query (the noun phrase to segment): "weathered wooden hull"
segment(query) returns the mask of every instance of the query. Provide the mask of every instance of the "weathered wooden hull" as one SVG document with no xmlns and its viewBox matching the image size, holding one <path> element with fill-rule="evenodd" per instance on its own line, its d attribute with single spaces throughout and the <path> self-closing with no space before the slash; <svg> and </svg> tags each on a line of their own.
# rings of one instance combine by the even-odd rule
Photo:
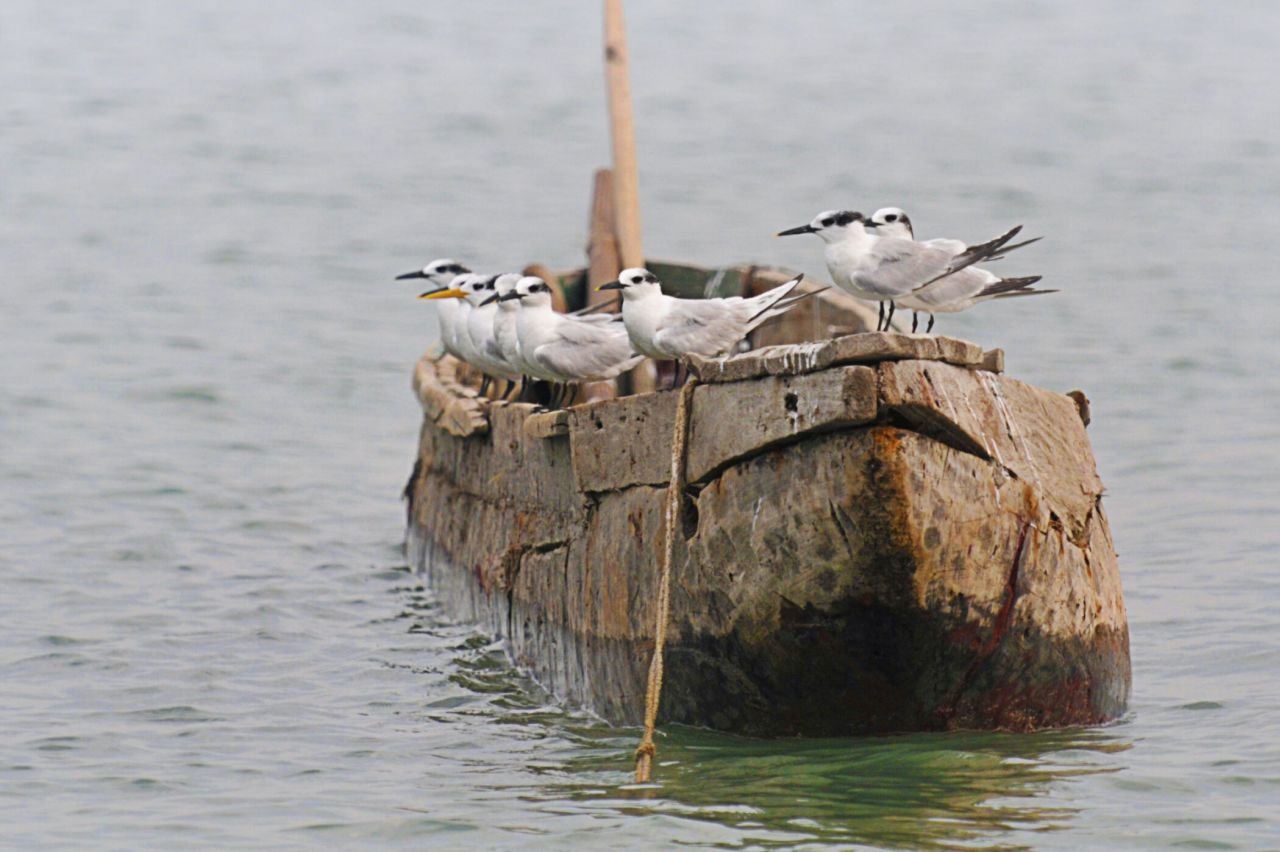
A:
<svg viewBox="0 0 1280 852">
<path fill-rule="evenodd" d="M 1130 688 L 1128 634 L 1118 570 L 1089 443 L 1074 400 L 994 373 L 999 359 L 959 340 L 866 334 L 697 365 L 701 383 L 693 394 L 685 528 L 678 531 L 661 719 L 756 735 L 830 735 L 956 728 L 1030 729 L 1106 722 L 1124 712 Z M 478 402 L 454 377 L 452 360 L 427 357 L 419 364 L 414 381 L 427 413 L 409 498 L 411 557 L 448 608 L 502 638 L 513 659 L 556 695 L 620 724 L 639 722 L 653 633 L 663 508 L 676 393 L 648 394 L 578 406 L 564 414 L 537 414 L 531 405 Z"/>
</svg>

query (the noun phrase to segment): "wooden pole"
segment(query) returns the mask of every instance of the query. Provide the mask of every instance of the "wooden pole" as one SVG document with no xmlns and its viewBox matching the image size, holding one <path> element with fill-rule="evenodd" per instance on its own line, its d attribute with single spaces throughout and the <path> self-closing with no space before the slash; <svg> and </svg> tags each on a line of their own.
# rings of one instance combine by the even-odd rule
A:
<svg viewBox="0 0 1280 852">
<path fill-rule="evenodd" d="M 638 190 L 638 176 L 626 41 L 621 0 L 605 0 L 605 58 L 613 158 L 614 204 L 621 265 L 625 268 L 644 265 Z"/>
<path fill-rule="evenodd" d="M 587 251 L 588 256 L 587 291 L 584 307 L 618 300 L 617 291 L 596 291 L 597 286 L 616 279 L 621 270 L 616 232 L 614 185 L 611 170 L 599 169 L 595 174 L 594 179 Z M 589 401 L 616 398 L 619 390 L 615 380 L 582 384 L 574 398 Z"/>
<path fill-rule="evenodd" d="M 587 251 L 588 255 L 588 292 L 586 304 L 591 305 L 616 300 L 618 291 L 596 291 L 598 286 L 616 279 L 621 269 L 615 211 L 615 193 L 613 175 L 609 169 L 598 169 L 595 174 Z"/>
</svg>

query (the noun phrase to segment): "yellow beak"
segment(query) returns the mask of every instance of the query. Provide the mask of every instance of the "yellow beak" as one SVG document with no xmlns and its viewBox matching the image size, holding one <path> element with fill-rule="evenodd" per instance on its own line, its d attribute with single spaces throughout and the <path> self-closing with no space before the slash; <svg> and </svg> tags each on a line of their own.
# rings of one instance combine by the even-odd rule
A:
<svg viewBox="0 0 1280 852">
<path fill-rule="evenodd" d="M 458 288 L 449 289 L 427 293 L 418 296 L 419 299 L 427 300 L 449 298 L 464 298 L 467 294 L 462 290 Z"/>
</svg>

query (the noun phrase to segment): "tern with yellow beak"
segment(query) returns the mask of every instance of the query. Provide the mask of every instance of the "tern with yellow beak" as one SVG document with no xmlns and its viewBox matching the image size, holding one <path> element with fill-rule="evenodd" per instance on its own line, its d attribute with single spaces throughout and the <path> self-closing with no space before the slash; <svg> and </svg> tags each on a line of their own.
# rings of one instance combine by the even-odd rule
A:
<svg viewBox="0 0 1280 852">
<path fill-rule="evenodd" d="M 447 352 L 460 360 L 475 366 L 474 353 L 466 327 L 466 317 L 470 310 L 470 303 L 466 301 L 467 289 L 474 279 L 480 279 L 484 277 L 469 272 L 455 276 L 445 288 L 424 292 L 417 298 L 425 300 L 439 300 L 440 312 L 441 340 Z"/>
</svg>

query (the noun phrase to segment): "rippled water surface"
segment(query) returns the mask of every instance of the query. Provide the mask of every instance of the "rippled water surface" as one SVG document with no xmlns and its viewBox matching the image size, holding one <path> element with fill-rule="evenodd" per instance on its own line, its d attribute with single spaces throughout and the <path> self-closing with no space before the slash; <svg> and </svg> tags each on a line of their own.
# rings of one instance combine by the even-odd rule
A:
<svg viewBox="0 0 1280 852">
<path fill-rule="evenodd" d="M 1280 186 L 1274 89 L 1280 7 L 1262 2 L 1011 3 L 631 3 L 630 17 L 647 246 L 651 255 L 713 264 L 751 260 L 822 272 L 818 244 L 768 237 L 831 206 L 907 206 L 922 236 L 986 237 L 1017 221 L 1048 238 L 1012 263 L 1064 292 L 939 320 L 941 330 L 1007 349 L 1010 373 L 1055 389 L 1086 388 L 1131 619 L 1135 690 L 1130 715 L 1112 727 L 1028 736 L 966 734 L 765 743 L 676 728 L 662 737 L 659 791 L 625 786 L 635 735 L 553 707 L 476 628 L 451 620 L 403 564 L 400 489 L 412 461 L 420 415 L 407 388 L 412 361 L 435 335 L 431 313 L 391 276 L 445 253 L 493 270 L 539 260 L 565 267 L 581 260 L 591 168 L 608 159 L 595 3 L 146 3 L 8 1 L 0 13 L 0 843 L 8 847 L 608 846 L 797 844 L 1280 847 L 1280 654 L 1276 640 L 1280 394 L 1275 238 Z"/>
</svg>

